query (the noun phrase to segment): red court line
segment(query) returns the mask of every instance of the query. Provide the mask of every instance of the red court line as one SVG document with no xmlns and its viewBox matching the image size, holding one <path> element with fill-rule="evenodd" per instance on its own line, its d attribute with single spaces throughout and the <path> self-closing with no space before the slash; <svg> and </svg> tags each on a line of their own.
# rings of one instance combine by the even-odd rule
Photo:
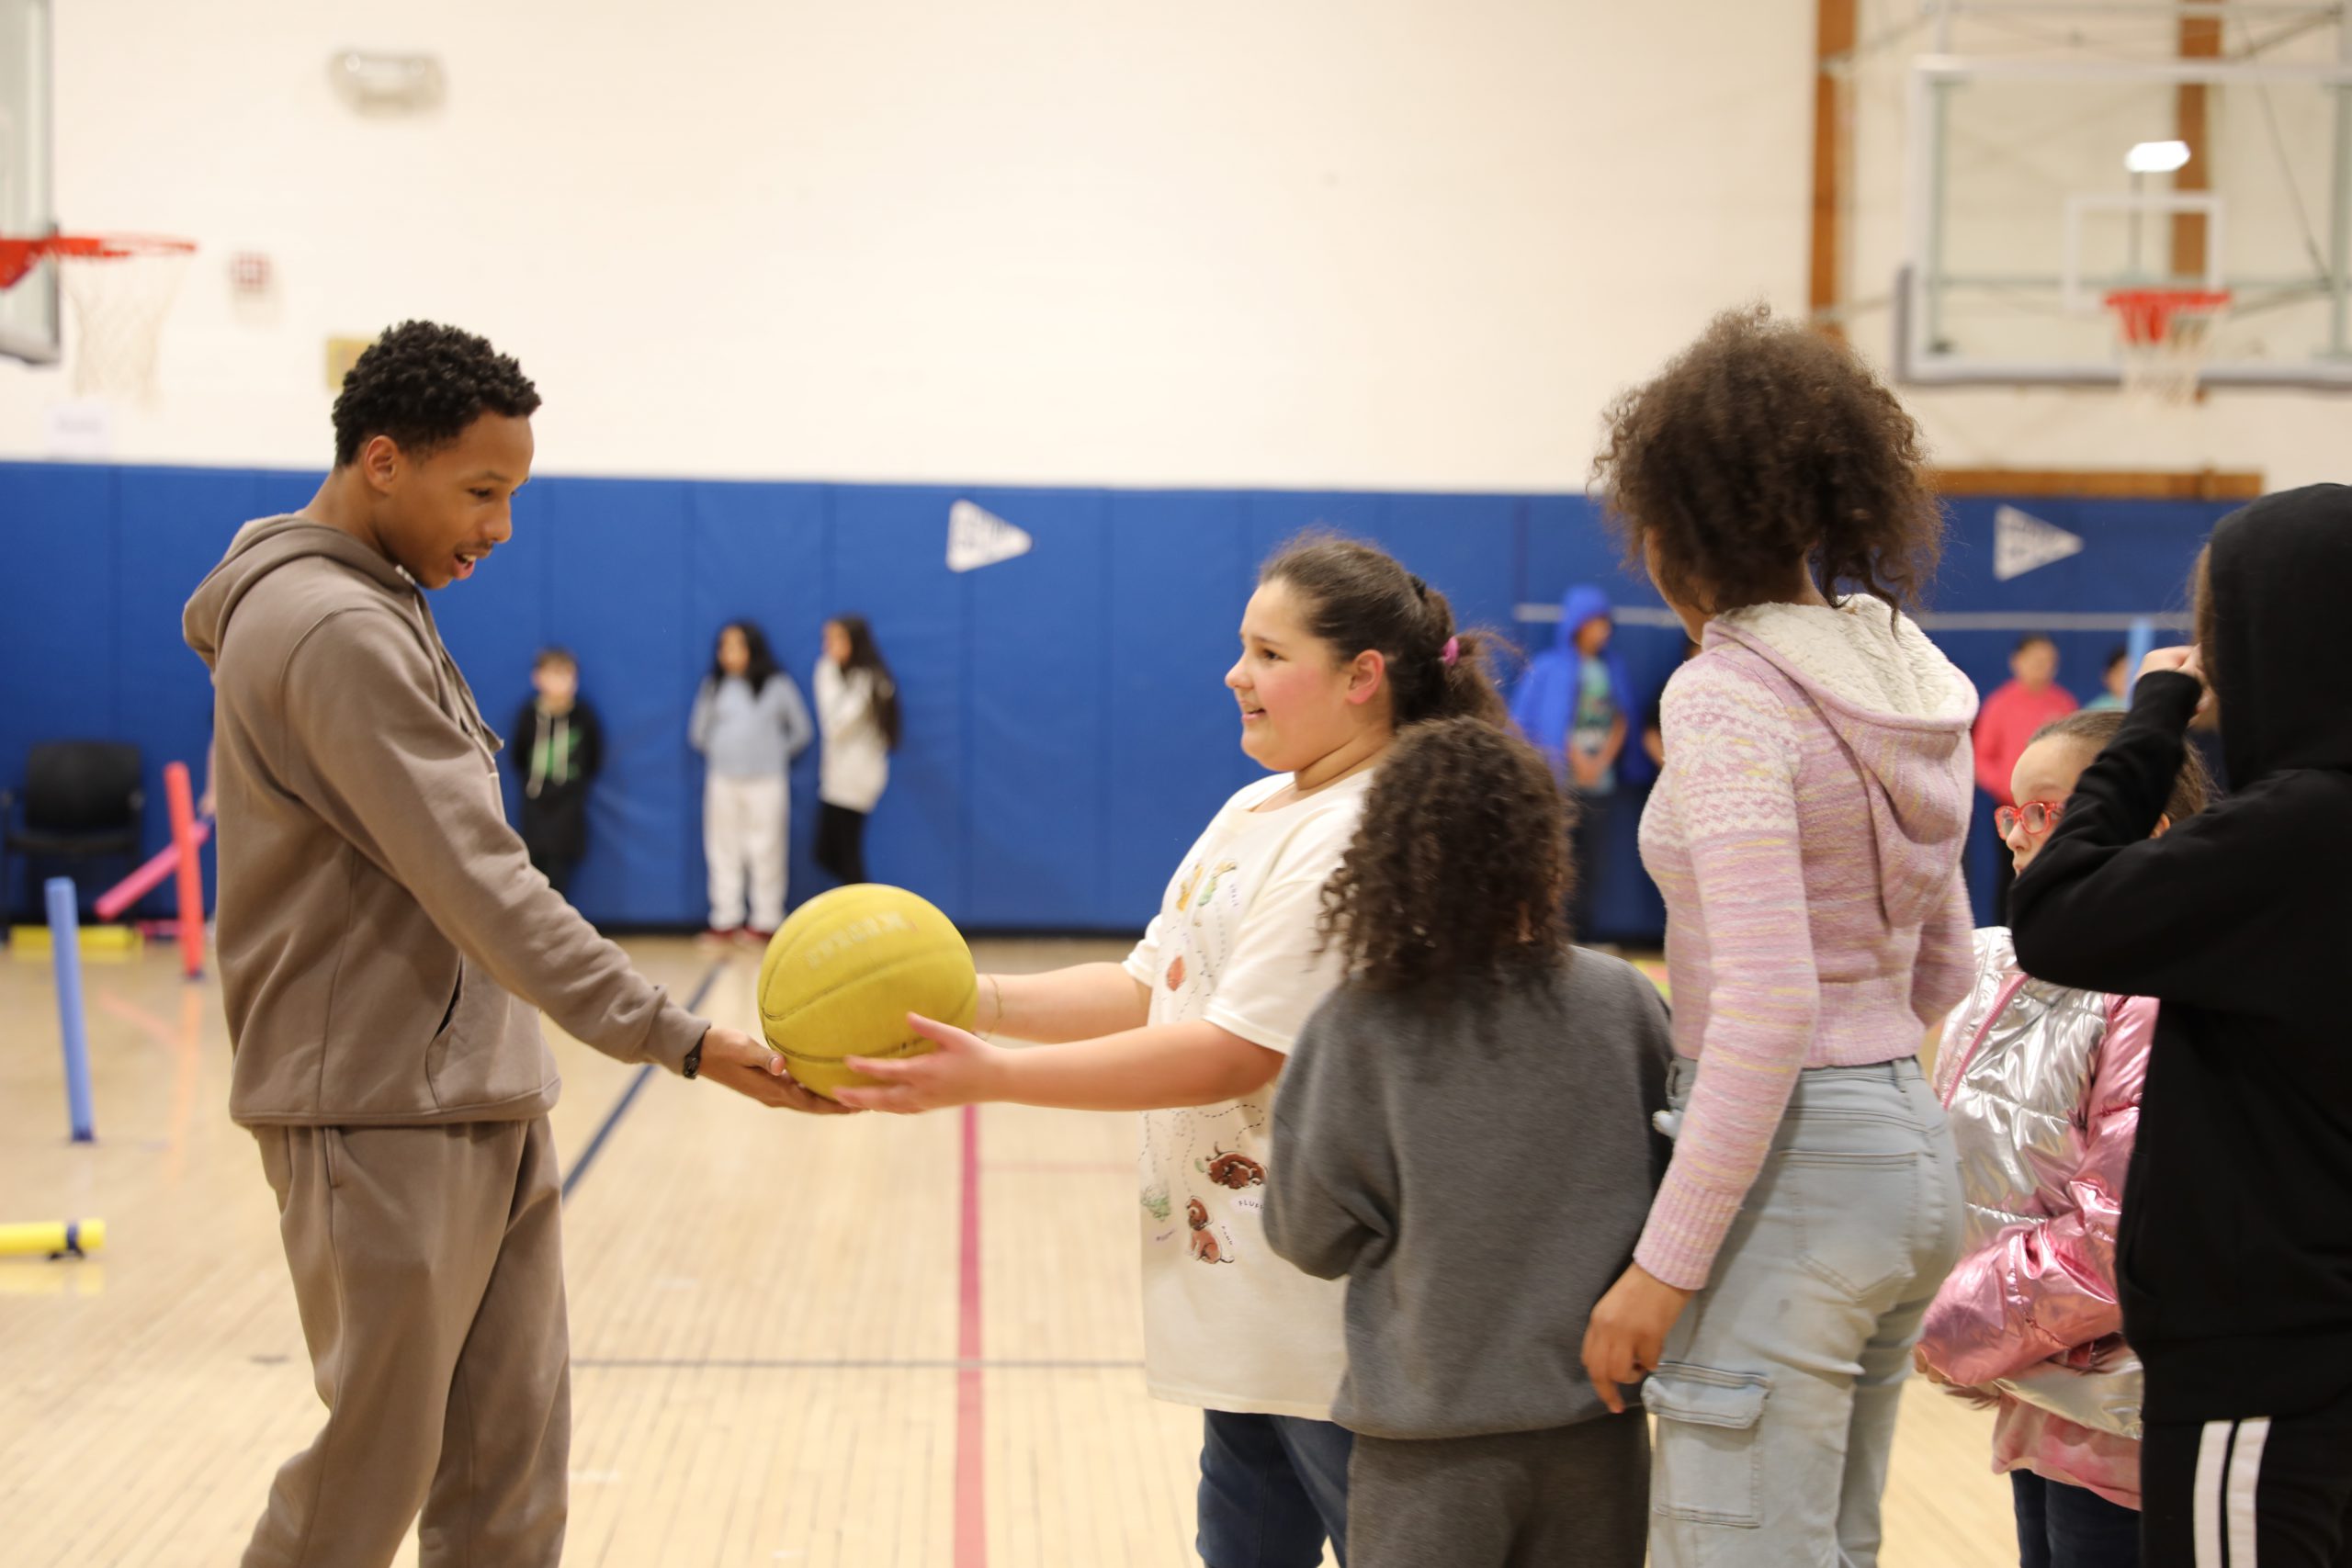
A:
<svg viewBox="0 0 2352 1568">
<path fill-rule="evenodd" d="M 987 1548 L 982 1443 L 984 1438 L 983 1373 L 978 1363 L 981 1356 L 980 1173 L 977 1106 L 967 1105 L 962 1109 L 958 1359 L 964 1364 L 957 1372 L 957 1410 L 954 1568 L 987 1568 Z"/>
</svg>

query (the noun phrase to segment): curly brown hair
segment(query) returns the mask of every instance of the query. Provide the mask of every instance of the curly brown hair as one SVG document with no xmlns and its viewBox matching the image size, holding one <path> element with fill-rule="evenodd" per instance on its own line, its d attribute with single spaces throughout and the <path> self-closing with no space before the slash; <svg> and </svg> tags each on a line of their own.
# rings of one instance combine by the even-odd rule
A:
<svg viewBox="0 0 2352 1568">
<path fill-rule="evenodd" d="M 2128 716 L 2123 709 L 2077 711 L 2043 725 L 2030 737 L 2033 743 L 2048 739 L 2068 739 L 2087 746 L 2094 754 L 2104 750 L 2120 731 Z M 2199 750 L 2194 744 L 2184 747 L 2184 761 L 2165 807 L 2165 814 L 2175 825 L 2206 808 L 2215 794 L 2215 783 Z"/>
<path fill-rule="evenodd" d="M 1261 570 L 1260 583 L 1283 581 L 1303 600 L 1307 629 L 1345 660 L 1369 649 L 1384 655 L 1396 728 L 1441 717 L 1467 716 L 1499 726 L 1508 711 L 1490 672 L 1487 637 L 1476 631 L 1458 629 L 1446 596 L 1378 547 L 1327 532 L 1310 532 L 1290 540 Z M 1449 639 L 1453 643 L 1454 660 L 1445 660 Z"/>
<path fill-rule="evenodd" d="M 1922 469 L 1922 437 L 1908 412 L 1846 345 L 1758 306 L 1724 312 L 1653 379 L 1621 395 L 1608 408 L 1593 477 L 1632 563 L 1650 566 L 1661 589 L 1675 602 L 1713 614 L 1785 597 L 1796 587 L 1791 571 L 1800 561 L 1826 598 L 1858 589 L 1894 605 L 1916 604 L 1931 580 L 1941 548 L 1944 518 Z"/>
<path fill-rule="evenodd" d="M 1368 793 L 1357 830 L 1340 866 L 1325 883 L 1318 930 L 1326 947 L 1338 946 L 1352 978 L 1374 989 L 1402 992 L 1430 982 L 1501 978 L 1557 958 L 1570 938 L 1564 910 L 1574 875 L 1566 843 L 1572 808 L 1543 757 L 1515 734 L 1476 718 L 1450 718 L 1418 725 L 1386 752 Z"/>
</svg>

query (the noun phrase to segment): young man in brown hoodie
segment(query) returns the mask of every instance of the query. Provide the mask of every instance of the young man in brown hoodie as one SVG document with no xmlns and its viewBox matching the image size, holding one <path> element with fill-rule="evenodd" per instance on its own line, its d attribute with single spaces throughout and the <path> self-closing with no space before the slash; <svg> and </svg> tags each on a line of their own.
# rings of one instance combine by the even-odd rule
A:
<svg viewBox="0 0 2352 1568">
<path fill-rule="evenodd" d="M 567 1507 L 568 1357 L 557 1166 L 548 1116 L 560 1087 L 537 1013 L 608 1055 L 712 1079 L 767 1105 L 828 1112 L 757 1039 L 692 1017 L 645 979 L 536 873 L 503 815 L 493 736 L 439 637 L 423 593 L 463 579 L 511 533 L 511 498 L 529 476 L 537 392 L 513 360 L 457 329 L 409 321 L 362 355 L 335 404 L 336 467 L 303 512 L 247 524 L 186 608 L 186 639 L 214 671 L 219 774 L 220 970 L 233 1046 L 231 1116 L 258 1137 L 327 1420 L 313 1445 L 282 1467 L 243 1562 L 247 1568 L 377 1568 L 390 1562 L 421 1509 L 423 1564 L 549 1565 L 560 1560 Z"/>
</svg>

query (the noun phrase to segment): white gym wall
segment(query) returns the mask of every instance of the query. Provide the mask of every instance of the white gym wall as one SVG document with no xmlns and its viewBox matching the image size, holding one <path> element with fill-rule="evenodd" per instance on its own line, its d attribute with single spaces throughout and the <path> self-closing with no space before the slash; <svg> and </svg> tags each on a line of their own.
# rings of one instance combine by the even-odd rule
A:
<svg viewBox="0 0 2352 1568">
<path fill-rule="evenodd" d="M 165 333 L 159 407 L 116 410 L 112 456 L 131 461 L 316 466 L 326 455 L 323 341 L 419 314 L 476 328 L 520 357 L 545 394 L 543 471 L 843 479 L 1519 490 L 1580 487 L 1600 406 L 1724 307 L 1749 298 L 1802 307 L 1810 196 L 1813 0 L 1723 0 L 1675 8 L 1586 0 L 1099 6 L 1073 0 L 642 5 L 419 1 L 398 9 L 277 0 L 82 0 L 57 15 L 57 201 L 67 227 L 182 232 L 202 242 Z M 2194 412 L 2151 421 L 2108 392 L 1914 391 L 1940 459 L 1963 465 L 2262 467 L 2277 483 L 2322 477 L 2352 404 L 2307 394 L 2224 393 Z M 446 101 L 413 118 L 358 115 L 330 88 L 328 59 L 349 47 L 435 54 L 447 75 Z M 1901 123 L 1871 107 L 1859 128 L 1858 270 L 1894 254 Z M 46 457 L 46 408 L 69 395 L 64 375 L 0 363 L 0 457 Z M 272 256 L 277 294 L 259 308 L 232 299 L 227 261 L 241 249 Z M 1883 359 L 1887 326 L 1865 314 L 1854 341 Z"/>
<path fill-rule="evenodd" d="M 1694 76 L 1689 29 L 1623 4 L 1299 1 L 1146 6 L 1034 0 L 947 3 L 413 4 L 396 8 L 272 0 L 96 0 L 58 8 L 58 203 L 68 226 L 170 230 L 203 241 L 167 332 L 161 412 L 117 417 L 116 457 L 183 462 L 317 464 L 326 452 L 322 340 L 421 314 L 472 326 L 518 355 L 547 394 L 539 462 L 547 470 L 676 475 L 1387 487 L 1564 488 L 1581 483 L 1598 406 L 1725 300 L 1802 301 L 1810 43 L 1808 0 L 1708 6 L 1710 76 Z M 352 46 L 437 53 L 448 78 L 445 106 L 413 120 L 358 117 L 329 89 L 329 54 Z M 44 409 L 64 378 L 0 366 L 0 436 L 9 456 L 42 456 Z M 247 321 L 232 308 L 225 265 L 243 246 L 273 254 L 284 295 L 275 321 Z"/>
</svg>

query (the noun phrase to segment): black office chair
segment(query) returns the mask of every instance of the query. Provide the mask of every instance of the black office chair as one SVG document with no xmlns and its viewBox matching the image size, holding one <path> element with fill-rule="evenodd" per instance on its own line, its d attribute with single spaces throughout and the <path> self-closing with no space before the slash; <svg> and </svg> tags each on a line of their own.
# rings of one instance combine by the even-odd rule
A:
<svg viewBox="0 0 2352 1568">
<path fill-rule="evenodd" d="M 144 802 L 141 753 L 135 744 L 101 741 L 59 741 L 36 745 L 28 753 L 23 792 L 0 791 L 0 897 L 9 889 L 8 858 L 73 864 L 119 857 L 127 873 L 136 863 Z M 85 907 L 104 890 L 77 874 L 77 892 Z M 21 824 L 16 809 L 22 803 Z"/>
</svg>

